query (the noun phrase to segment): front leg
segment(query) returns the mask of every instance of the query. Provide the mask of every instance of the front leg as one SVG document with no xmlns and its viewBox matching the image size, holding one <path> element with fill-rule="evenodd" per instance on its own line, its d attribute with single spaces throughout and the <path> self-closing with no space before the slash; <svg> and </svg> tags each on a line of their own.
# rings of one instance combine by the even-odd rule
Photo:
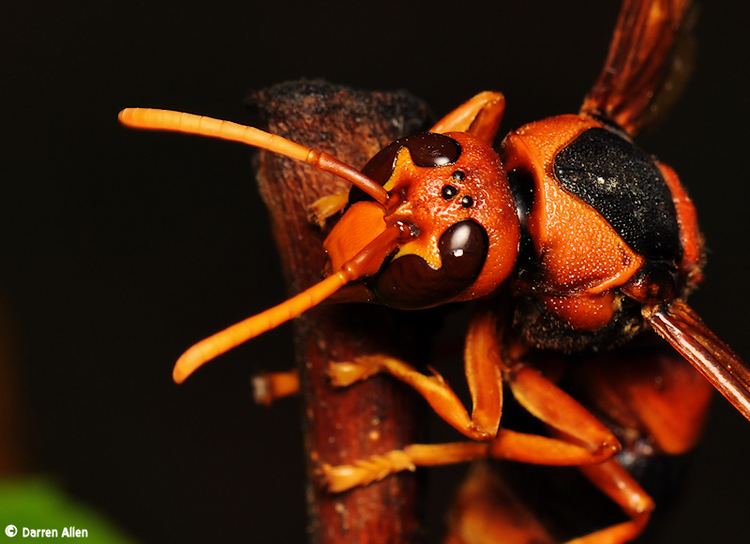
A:
<svg viewBox="0 0 750 544">
<path fill-rule="evenodd" d="M 464 356 L 465 371 L 473 404 L 471 416 L 453 390 L 435 370 L 432 377 L 421 373 L 404 361 L 385 355 L 371 355 L 359 357 L 349 362 L 331 362 L 328 371 L 333 385 L 343 387 L 382 372 L 388 373 L 416 390 L 442 419 L 469 438 L 477 440 L 490 440 L 496 435 L 501 417 L 502 405 L 502 379 L 499 341 L 494 317 L 489 313 L 480 313 L 472 319 L 467 333 Z"/>
<path fill-rule="evenodd" d="M 349 193 L 346 191 L 321 197 L 309 205 L 307 210 L 309 222 L 316 225 L 322 229 L 325 225 L 327 220 L 331 217 L 344 210 L 348 202 Z"/>
</svg>

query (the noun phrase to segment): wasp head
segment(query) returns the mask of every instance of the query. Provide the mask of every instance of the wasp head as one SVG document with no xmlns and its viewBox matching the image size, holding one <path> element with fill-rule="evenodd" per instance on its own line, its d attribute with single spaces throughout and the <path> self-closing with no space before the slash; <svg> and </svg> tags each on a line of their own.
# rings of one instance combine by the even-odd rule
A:
<svg viewBox="0 0 750 544">
<path fill-rule="evenodd" d="M 492 293 L 511 273 L 517 256 L 520 229 L 507 179 L 498 156 L 490 145 L 468 133 L 456 132 L 441 134 L 428 132 L 396 140 L 373 157 L 363 169 L 363 174 L 380 183 L 388 192 L 388 201 L 383 206 L 356 188 L 350 192 L 348 209 L 332 230 L 324 244 L 335 270 L 388 228 L 397 227 L 401 233 L 396 248 L 383 258 L 380 268 L 361 282 L 367 289 L 370 299 L 393 307 L 411 309 L 428 307 L 449 302 L 478 298 Z"/>
</svg>

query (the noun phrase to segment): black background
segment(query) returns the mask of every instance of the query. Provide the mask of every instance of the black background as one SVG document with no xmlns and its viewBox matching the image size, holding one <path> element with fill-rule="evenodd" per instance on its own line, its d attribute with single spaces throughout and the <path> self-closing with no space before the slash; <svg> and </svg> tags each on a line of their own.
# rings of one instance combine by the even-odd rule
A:
<svg viewBox="0 0 750 544">
<path fill-rule="evenodd" d="M 499 89 L 507 95 L 506 130 L 548 115 L 574 111 L 601 66 L 618 7 L 616 2 L 457 2 L 443 7 L 401 3 L 180 2 L 169 5 L 140 2 L 25 3 L 3 6 L 0 21 L 2 72 L 2 252 L 0 299 L 14 342 L 30 460 L 35 468 L 58 479 L 73 495 L 95 506 L 141 542 L 208 541 L 299 542 L 304 538 L 303 472 L 297 401 L 284 402 L 267 411 L 251 404 L 247 377 L 256 370 L 285 367 L 292 357 L 287 326 L 229 354 L 179 388 L 170 382 L 171 363 L 183 349 L 206 334 L 279 301 L 285 295 L 264 211 L 252 181 L 248 149 L 232 144 L 170 135 L 129 132 L 116 125 L 116 112 L 124 106 L 165 107 L 242 121 L 249 119 L 242 101 L 247 91 L 298 77 L 319 77 L 367 89 L 407 89 L 426 100 L 437 114 L 445 112 L 481 89 Z M 748 269 L 748 85 L 745 4 L 705 2 L 697 31 L 699 43 L 695 73 L 681 101 L 663 124 L 640 139 L 641 144 L 677 169 L 697 205 L 710 251 L 706 285 L 691 299 L 709 324 L 746 357 L 750 357 Z M 653 542 L 729 542 L 744 539 L 750 528 L 750 428 L 718 398 L 681 495 Z M 450 470 L 430 471 L 427 489 L 443 495 Z M 431 498 L 430 524 L 438 527 L 442 514 L 434 510 L 447 499 Z"/>
</svg>

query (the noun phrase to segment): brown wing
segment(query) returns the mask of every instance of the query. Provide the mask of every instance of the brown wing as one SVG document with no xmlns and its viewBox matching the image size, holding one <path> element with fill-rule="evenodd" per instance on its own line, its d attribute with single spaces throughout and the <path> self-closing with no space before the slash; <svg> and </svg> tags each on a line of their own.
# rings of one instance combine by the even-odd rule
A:
<svg viewBox="0 0 750 544">
<path fill-rule="evenodd" d="M 613 121 L 632 135 L 652 121 L 671 105 L 680 93 L 691 69 L 693 46 L 691 31 L 695 17 L 690 0 L 624 0 L 622 5 L 604 68 L 583 103 L 581 112 Z"/>
<path fill-rule="evenodd" d="M 750 370 L 744 361 L 736 354 L 707 327 L 696 313 L 684 302 L 677 300 L 666 306 L 648 309 L 644 313 L 653 329 L 666 340 L 708 380 L 722 395 L 726 397 L 743 416 L 750 420 Z"/>
</svg>

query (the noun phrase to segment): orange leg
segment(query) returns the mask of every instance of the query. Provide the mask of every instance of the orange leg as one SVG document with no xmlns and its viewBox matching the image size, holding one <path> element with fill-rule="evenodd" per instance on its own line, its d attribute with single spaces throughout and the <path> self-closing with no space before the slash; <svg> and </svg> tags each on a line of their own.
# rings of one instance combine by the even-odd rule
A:
<svg viewBox="0 0 750 544">
<path fill-rule="evenodd" d="M 406 470 L 413 471 L 418 466 L 438 466 L 472 461 L 489 457 L 538 464 L 561 466 L 576 466 L 584 464 L 601 462 L 606 456 L 599 452 L 592 452 L 581 446 L 559 439 L 502 429 L 492 442 L 462 442 L 438 444 L 411 444 L 403 448 L 357 461 L 352 464 L 334 466 L 323 464 L 321 469 L 324 485 L 332 492 L 339 492 L 381 480 L 389 475 Z"/>
<path fill-rule="evenodd" d="M 710 384 L 686 361 L 676 353 L 666 347 L 649 350 L 642 349 L 631 353 L 615 353 L 599 356 L 586 361 L 575 368 L 577 381 L 583 384 L 590 402 L 602 413 L 635 436 L 648 436 L 659 451 L 671 455 L 677 455 L 689 451 L 699 439 L 713 390 Z"/>
<path fill-rule="evenodd" d="M 256 375 L 252 379 L 253 396 L 256 403 L 261 405 L 268 406 L 278 399 L 298 394 L 300 387 L 299 374 L 297 370 L 291 370 L 283 372 L 269 372 Z"/>
<path fill-rule="evenodd" d="M 325 225 L 327 219 L 344 210 L 348 202 L 349 191 L 323 196 L 308 206 L 308 220 L 312 223 L 317 225 L 322 229 Z"/>
<path fill-rule="evenodd" d="M 350 363 L 332 363 L 329 369 L 334 385 L 344 386 L 379 372 L 387 372 L 417 390 L 443 419 L 468 437 L 478 440 L 491 440 L 495 433 L 490 434 L 490 429 L 496 429 L 501 414 L 502 390 L 496 381 L 488 379 L 502 372 L 518 402 L 533 415 L 555 430 L 560 439 L 514 433 L 504 429 L 493 441 L 493 456 L 538 464 L 570 464 L 573 457 L 584 463 L 602 462 L 620 451 L 620 444 L 611 431 L 575 400 L 536 370 L 518 363 L 510 367 L 501 362 L 493 319 L 487 314 L 481 314 L 472 321 L 467 339 L 465 363 L 467 378 L 475 407 L 471 418 L 453 391 L 439 375 L 425 376 L 402 361 L 382 355 L 361 357 Z M 494 427 L 480 425 L 482 421 L 492 423 Z M 564 461 L 556 462 L 559 454 Z"/>
<path fill-rule="evenodd" d="M 620 445 L 613 433 L 584 407 L 536 369 L 518 363 L 505 371 L 505 375 L 514 396 L 523 407 L 554 430 L 557 436 L 586 448 L 596 460 L 591 462 L 601 462 L 620 452 Z"/>
<path fill-rule="evenodd" d="M 463 442 L 440 444 L 412 444 L 403 448 L 357 461 L 352 464 L 333 466 L 325 464 L 321 466 L 322 483 L 330 491 L 334 493 L 342 492 L 355 487 L 362 486 L 381 480 L 388 476 L 405 470 L 414 471 L 417 466 L 432 466 L 459 463 L 485 458 L 488 451 L 488 443 L 468 442 Z"/>
<path fill-rule="evenodd" d="M 338 491 L 379 480 L 391 473 L 407 470 L 414 470 L 415 466 L 445 464 L 468 461 L 485 456 L 546 465 L 576 465 L 602 462 L 619 451 L 619 443 L 614 435 L 588 411 L 539 372 L 519 363 L 511 367 L 502 362 L 494 317 L 488 313 L 481 313 L 472 320 L 467 337 L 465 356 L 466 375 L 474 404 L 474 410 L 471 417 L 454 392 L 439 375 L 426 376 L 404 362 L 384 355 L 365 356 L 347 363 L 331 363 L 329 370 L 334 385 L 345 386 L 380 372 L 386 372 L 414 388 L 445 421 L 470 438 L 486 442 L 482 444 L 464 443 L 433 445 L 415 445 L 338 467 L 324 466 L 324 475 L 329 489 Z M 501 414 L 503 373 L 518 401 L 531 413 L 554 429 L 560 437 L 556 438 L 519 433 L 506 429 L 497 432 Z"/>
<path fill-rule="evenodd" d="M 346 386 L 381 372 L 388 373 L 412 387 L 423 396 L 439 416 L 467 437 L 477 440 L 488 440 L 496 435 L 501 415 L 502 403 L 502 378 L 499 345 L 495 329 L 495 320 L 491 314 L 483 313 L 474 318 L 470 324 L 465 347 L 465 371 L 473 403 L 473 410 L 471 416 L 454 392 L 441 376 L 433 370 L 433 376 L 424 375 L 405 362 L 385 355 L 374 355 L 359 357 L 350 362 L 335 362 L 329 364 L 329 374 L 334 385 Z"/>
<path fill-rule="evenodd" d="M 496 471 L 483 464 L 477 464 L 470 471 L 459 491 L 455 505 L 451 511 L 448 536 L 444 544 L 487 544 L 496 542 L 525 544 L 529 542 L 550 543 L 554 541 L 544 527 L 515 496 Z M 600 464 L 582 467 L 584 474 L 601 490 L 620 506 L 631 519 L 626 522 L 611 526 L 572 540 L 567 544 L 618 544 L 630 541 L 637 537 L 646 525 L 654 506 L 650 498 L 621 466 L 614 459 Z"/>
<path fill-rule="evenodd" d="M 611 459 L 600 463 L 588 450 L 561 440 L 534 435 L 529 435 L 506 430 L 501 430 L 496 440 L 490 443 L 466 442 L 429 445 L 417 444 L 359 461 L 351 465 L 322 466 L 323 482 L 331 492 L 342 492 L 352 488 L 381 480 L 391 474 L 406 470 L 414 471 L 417 466 L 434 466 L 473 461 L 487 457 L 552 465 L 577 465 L 589 480 L 622 508 L 631 519 L 572 540 L 569 544 L 620 544 L 634 539 L 644 530 L 654 506 L 653 501 L 640 486 L 618 462 Z"/>
<path fill-rule="evenodd" d="M 444 544 L 481 544 L 499 542 L 507 543 L 554 542 L 544 528 L 512 493 L 497 473 L 486 466 L 480 464 L 471 470 L 458 495 L 456 504 L 451 512 L 449 537 Z M 616 461 L 612 460 L 599 464 L 582 467 L 583 473 L 603 492 L 622 508 L 630 520 L 594 532 L 572 540 L 567 544 L 618 544 L 631 541 L 639 535 L 646 525 L 654 506 L 653 501 Z"/>
<path fill-rule="evenodd" d="M 693 447 L 699 436 L 712 392 L 711 386 L 685 361 L 671 351 L 656 349 L 608 355 L 591 359 L 577 369 L 579 381 L 585 385 L 594 404 L 631 434 L 650 437 L 658 451 L 668 454 L 683 454 Z M 633 479 L 625 469 L 612 460 L 598 465 L 581 467 L 582 473 L 623 509 L 630 521 L 606 528 L 576 540 L 574 544 L 598 544 L 626 542 L 635 538 L 644 530 L 654 506 L 653 501 Z"/>
<path fill-rule="evenodd" d="M 653 500 L 618 462 L 613 459 L 600 464 L 583 466 L 579 468 L 589 480 L 612 500 L 619 505 L 631 519 L 625 522 L 610 526 L 570 541 L 569 544 L 619 544 L 631 541 L 641 534 L 648 522 L 654 507 Z"/>
<path fill-rule="evenodd" d="M 506 544 L 553 544 L 555 541 L 540 522 L 518 498 L 496 470 L 484 463 L 476 463 L 469 471 L 466 478 L 461 485 L 448 517 L 448 533 L 442 544 L 495 544 L 499 542 Z"/>
</svg>

